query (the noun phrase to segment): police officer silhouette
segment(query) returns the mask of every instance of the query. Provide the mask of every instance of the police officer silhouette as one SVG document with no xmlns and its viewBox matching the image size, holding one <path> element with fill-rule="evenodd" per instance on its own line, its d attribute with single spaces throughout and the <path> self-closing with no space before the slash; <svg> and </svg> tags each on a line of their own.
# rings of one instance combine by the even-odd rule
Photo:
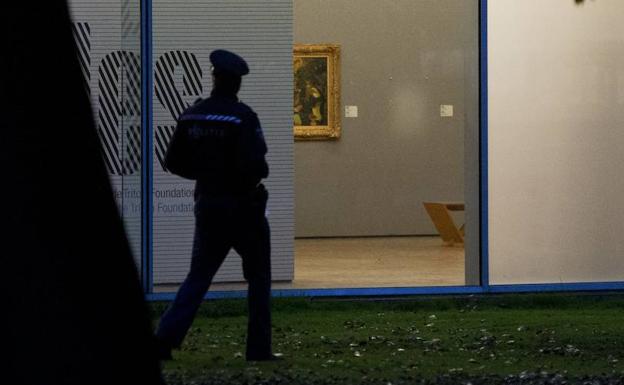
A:
<svg viewBox="0 0 624 385">
<path fill-rule="evenodd" d="M 181 115 L 166 154 L 165 165 L 170 172 L 196 181 L 194 214 L 196 221 L 190 272 L 179 289 L 174 300 L 162 317 L 156 335 L 159 342 L 161 359 L 171 359 L 171 349 L 180 347 L 215 274 L 232 247 L 242 258 L 244 276 L 248 283 L 248 324 L 246 357 L 248 361 L 275 360 L 271 346 L 270 290 L 271 286 L 270 247 L 270 234 L 265 212 L 268 193 L 260 181 L 268 176 L 268 167 L 265 157 L 267 149 L 258 117 L 251 108 L 238 100 L 241 78 L 249 72 L 247 63 L 236 54 L 223 50 L 211 52 L 210 59 L 213 66 L 213 89 L 209 98 L 199 100 Z"/>
</svg>

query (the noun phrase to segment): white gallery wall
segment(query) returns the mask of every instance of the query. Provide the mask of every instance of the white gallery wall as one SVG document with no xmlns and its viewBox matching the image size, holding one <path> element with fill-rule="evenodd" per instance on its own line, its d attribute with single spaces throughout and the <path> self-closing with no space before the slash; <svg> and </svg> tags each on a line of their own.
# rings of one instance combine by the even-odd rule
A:
<svg viewBox="0 0 624 385">
<path fill-rule="evenodd" d="M 592 282 L 624 281 L 624 0 L 593 0 L 579 6 L 572 0 L 496 0 L 488 2 L 489 110 L 489 256 L 490 280 L 492 284 Z"/>
</svg>

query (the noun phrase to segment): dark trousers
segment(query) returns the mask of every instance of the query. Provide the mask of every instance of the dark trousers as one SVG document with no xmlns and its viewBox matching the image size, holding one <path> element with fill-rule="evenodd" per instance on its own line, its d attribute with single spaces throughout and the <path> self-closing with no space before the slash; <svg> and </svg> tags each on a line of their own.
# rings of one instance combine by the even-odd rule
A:
<svg viewBox="0 0 624 385">
<path fill-rule="evenodd" d="M 162 317 L 157 332 L 159 340 L 172 347 L 179 347 L 183 340 L 209 287 L 214 276 L 232 247 L 242 257 L 244 277 L 248 283 L 248 306 L 247 359 L 260 359 L 271 354 L 271 326 L 270 303 L 271 276 L 270 257 L 270 235 L 269 226 L 264 214 L 267 200 L 266 190 L 261 186 L 252 194 L 241 196 L 199 194 L 195 204 L 196 223 L 190 272 L 177 293 L 175 299 Z"/>
</svg>

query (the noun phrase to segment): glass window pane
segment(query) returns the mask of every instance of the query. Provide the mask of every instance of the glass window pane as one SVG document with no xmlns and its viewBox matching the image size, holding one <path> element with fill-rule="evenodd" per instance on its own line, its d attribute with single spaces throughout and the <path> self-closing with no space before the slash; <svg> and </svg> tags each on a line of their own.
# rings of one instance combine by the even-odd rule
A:
<svg viewBox="0 0 624 385">
<path fill-rule="evenodd" d="M 250 65 L 250 74 L 243 77 L 240 99 L 254 109 L 260 119 L 269 150 L 267 158 L 271 172 L 265 183 L 270 194 L 267 212 L 271 228 L 273 279 L 278 280 L 291 280 L 293 276 L 293 149 L 291 120 L 292 100 L 292 0 L 259 0 L 240 2 L 226 0 L 198 2 L 182 0 L 154 0 L 153 5 L 154 118 L 153 199 L 154 210 L 153 237 L 153 268 L 155 291 L 174 289 L 185 278 L 189 268 L 194 230 L 194 181 L 183 179 L 166 171 L 163 166 L 164 154 L 178 117 L 184 109 L 200 97 L 208 97 L 212 88 L 210 52 L 219 48 L 230 50 L 244 57 Z M 221 267 L 213 282 L 244 282 L 240 258 L 232 251 Z"/>
<path fill-rule="evenodd" d="M 83 77 L 90 96 L 98 133 L 100 138 L 102 155 L 109 173 L 115 197 L 123 219 L 135 261 L 140 267 L 141 259 L 141 98 L 140 0 L 97 1 L 93 0 L 71 0 L 69 3 L 73 21 L 73 32 L 77 45 Z"/>
</svg>

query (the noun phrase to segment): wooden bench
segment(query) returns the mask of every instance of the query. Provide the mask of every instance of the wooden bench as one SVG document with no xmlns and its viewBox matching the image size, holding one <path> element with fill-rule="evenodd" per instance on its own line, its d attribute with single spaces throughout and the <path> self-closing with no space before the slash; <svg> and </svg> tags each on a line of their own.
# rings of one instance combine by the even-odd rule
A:
<svg viewBox="0 0 624 385">
<path fill-rule="evenodd" d="M 459 244 L 463 245 L 464 241 L 464 225 L 458 228 L 453 219 L 450 213 L 452 211 L 465 211 L 465 204 L 461 202 L 422 202 L 425 208 L 442 239 L 446 244 L 451 245 Z"/>
</svg>

